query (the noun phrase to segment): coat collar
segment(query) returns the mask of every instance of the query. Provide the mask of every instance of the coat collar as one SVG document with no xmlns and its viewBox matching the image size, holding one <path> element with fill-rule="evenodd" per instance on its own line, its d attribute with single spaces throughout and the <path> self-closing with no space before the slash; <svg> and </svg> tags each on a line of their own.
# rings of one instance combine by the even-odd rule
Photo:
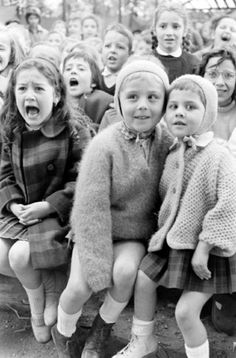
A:
<svg viewBox="0 0 236 358">
<path fill-rule="evenodd" d="M 177 146 L 182 142 L 186 143 L 187 146 L 191 147 L 195 150 L 197 150 L 197 148 L 203 148 L 207 146 L 213 139 L 214 138 L 214 134 L 211 130 L 207 132 L 197 136 L 185 136 L 181 142 L 177 137 L 175 138 L 173 143 L 170 148 L 170 150 L 174 149 Z"/>
<path fill-rule="evenodd" d="M 66 127 L 66 123 L 56 122 L 54 117 L 51 117 L 51 119 L 45 123 L 46 124 L 39 129 L 34 131 L 41 131 L 41 132 L 45 137 L 49 138 L 53 138 L 59 135 Z M 26 129 L 27 133 L 31 131 Z M 25 128 L 27 128 L 26 125 Z M 24 131 L 25 133 L 25 130 Z"/>
</svg>

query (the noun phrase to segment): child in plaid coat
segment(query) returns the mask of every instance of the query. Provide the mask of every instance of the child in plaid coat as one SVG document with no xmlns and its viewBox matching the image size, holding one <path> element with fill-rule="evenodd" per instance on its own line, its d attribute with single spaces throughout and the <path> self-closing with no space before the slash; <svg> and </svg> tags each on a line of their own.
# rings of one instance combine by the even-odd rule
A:
<svg viewBox="0 0 236 358">
<path fill-rule="evenodd" d="M 77 175 L 78 165 L 85 147 L 90 137 L 89 131 L 80 124 L 78 119 L 76 126 L 68 113 L 65 103 L 65 89 L 61 75 L 55 65 L 47 59 L 26 59 L 13 71 L 1 117 L 1 124 L 3 144 L 0 173 L 0 272 L 5 275 L 17 277 L 26 291 L 29 301 L 31 312 L 31 322 L 36 341 L 45 342 L 50 339 L 50 326 L 55 322 L 57 301 L 59 295 L 64 286 L 66 277 L 64 271 L 69 259 L 69 248 L 65 237 L 69 229 L 68 221 L 73 199 L 74 186 Z"/>
<path fill-rule="evenodd" d="M 142 260 L 137 277 L 135 292 L 135 311 L 132 328 L 132 338 L 129 344 L 112 358 L 141 358 L 150 356 L 159 350 L 157 339 L 154 335 L 154 320 L 156 304 L 156 288 L 160 285 L 170 288 L 182 288 L 183 292 L 177 304 L 175 314 L 177 322 L 184 339 L 186 354 L 188 358 L 209 358 L 209 344 L 205 327 L 200 318 L 200 314 L 203 306 L 214 293 L 233 293 L 236 289 L 236 169 L 235 161 L 229 150 L 213 139 L 213 132 L 209 131 L 217 117 L 217 93 L 215 87 L 207 80 L 197 75 L 184 75 L 175 80 L 170 87 L 165 118 L 169 129 L 175 138 L 174 142 L 167 157 L 160 184 L 159 191 L 162 201 L 158 217 L 158 230 L 151 238 L 148 248 L 149 253 Z"/>
</svg>

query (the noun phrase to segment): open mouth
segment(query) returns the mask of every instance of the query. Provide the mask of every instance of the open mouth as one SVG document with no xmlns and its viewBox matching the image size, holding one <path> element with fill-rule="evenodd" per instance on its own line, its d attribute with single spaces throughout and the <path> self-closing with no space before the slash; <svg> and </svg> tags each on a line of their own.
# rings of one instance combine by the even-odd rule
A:
<svg viewBox="0 0 236 358">
<path fill-rule="evenodd" d="M 26 108 L 26 112 L 28 117 L 33 117 L 37 116 L 39 112 L 39 108 L 35 106 L 28 106 L 27 104 Z"/>
<path fill-rule="evenodd" d="M 116 61 L 116 57 L 112 56 L 109 56 L 108 59 L 110 61 Z"/>
<path fill-rule="evenodd" d="M 71 78 L 69 82 L 70 87 L 74 87 L 79 85 L 79 81 L 77 79 L 73 78 Z"/>
<path fill-rule="evenodd" d="M 226 42 L 231 40 L 231 35 L 227 33 L 223 33 L 221 36 L 221 40 Z"/>
</svg>

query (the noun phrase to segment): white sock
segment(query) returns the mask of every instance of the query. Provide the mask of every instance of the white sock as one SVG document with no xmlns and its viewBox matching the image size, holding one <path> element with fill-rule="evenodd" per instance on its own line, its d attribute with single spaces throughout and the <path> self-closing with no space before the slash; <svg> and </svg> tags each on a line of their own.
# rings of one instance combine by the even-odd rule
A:
<svg viewBox="0 0 236 358">
<path fill-rule="evenodd" d="M 31 316 L 34 318 L 41 318 L 43 317 L 44 309 L 44 303 L 45 305 L 44 298 L 44 287 L 42 283 L 38 288 L 34 289 L 30 289 L 25 287 L 24 288 L 27 294 L 29 302 L 31 312 Z"/>
<path fill-rule="evenodd" d="M 69 314 L 65 312 L 64 311 L 61 306 L 59 303 L 58 310 L 57 325 L 57 329 L 61 335 L 68 337 L 71 337 L 74 332 L 75 332 L 76 328 L 76 324 L 82 313 L 82 310 L 80 310 L 74 314 Z"/>
<path fill-rule="evenodd" d="M 109 292 L 106 295 L 104 302 L 100 308 L 99 313 L 102 319 L 107 323 L 115 323 L 118 319 L 119 316 L 128 303 L 128 301 L 124 302 L 119 302 L 113 299 Z"/>
<path fill-rule="evenodd" d="M 203 344 L 197 347 L 190 348 L 185 345 L 185 349 L 187 357 L 190 358 L 209 358 L 209 342 L 207 339 Z"/>
<path fill-rule="evenodd" d="M 141 337 L 145 337 L 147 338 L 153 335 L 155 322 L 154 320 L 150 321 L 145 321 L 138 319 L 134 316 L 133 318 L 132 333 L 137 336 Z"/>
</svg>

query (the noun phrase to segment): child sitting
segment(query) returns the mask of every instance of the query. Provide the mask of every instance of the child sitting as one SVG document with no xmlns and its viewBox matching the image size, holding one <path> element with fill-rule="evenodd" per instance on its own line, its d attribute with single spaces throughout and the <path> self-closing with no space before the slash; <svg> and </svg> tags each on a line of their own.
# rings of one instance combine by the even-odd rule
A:
<svg viewBox="0 0 236 358">
<path fill-rule="evenodd" d="M 197 75 L 184 75 L 175 80 L 171 85 L 165 118 L 170 131 L 175 138 L 174 142 L 167 157 L 159 188 L 162 203 L 158 218 L 158 230 L 151 238 L 148 249 L 149 253 L 143 258 L 137 278 L 135 290 L 135 310 L 132 328 L 132 338 L 130 344 L 112 358 L 143 358 L 158 350 L 158 344 L 154 332 L 154 320 L 156 305 L 156 288 L 160 285 L 170 288 L 182 288 L 183 292 L 177 304 L 175 313 L 177 322 L 184 339 L 187 358 L 209 358 L 209 344 L 205 327 L 200 318 L 200 314 L 203 306 L 214 293 L 230 293 L 236 290 L 236 183 L 236 165 L 230 152 L 213 138 L 213 133 L 209 131 L 216 119 L 217 113 L 217 93 L 215 87 L 207 80 Z"/>
</svg>

